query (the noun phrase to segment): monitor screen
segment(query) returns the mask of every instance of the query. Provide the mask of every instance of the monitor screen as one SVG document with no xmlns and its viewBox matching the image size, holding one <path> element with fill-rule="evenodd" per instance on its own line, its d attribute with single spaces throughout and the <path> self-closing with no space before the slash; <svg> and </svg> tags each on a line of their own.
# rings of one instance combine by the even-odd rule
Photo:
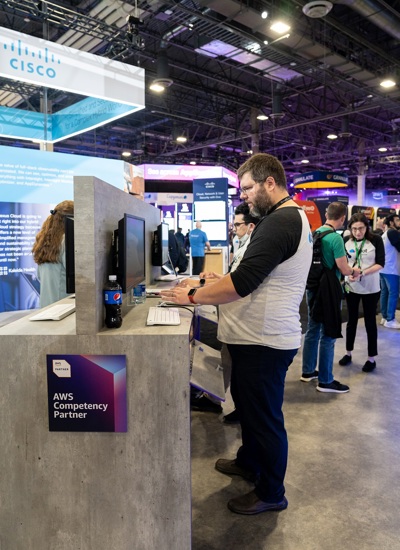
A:
<svg viewBox="0 0 400 550">
<path fill-rule="evenodd" d="M 195 221 L 214 220 L 226 220 L 227 206 L 225 201 L 197 201 L 194 203 L 195 217 Z"/>
<path fill-rule="evenodd" d="M 169 242 L 168 231 L 169 233 L 169 225 L 166 223 L 160 223 L 157 229 L 154 233 L 153 241 L 152 256 L 152 264 L 155 266 L 161 266 L 168 262 Z"/>
<path fill-rule="evenodd" d="M 227 221 L 203 221 L 201 229 L 206 233 L 207 237 L 211 244 L 226 244 L 227 238 Z"/>
<path fill-rule="evenodd" d="M 65 252 L 66 274 L 66 293 L 75 293 L 75 259 L 74 236 L 74 217 L 65 216 L 64 220 L 65 240 Z"/>
<path fill-rule="evenodd" d="M 145 280 L 145 220 L 136 216 L 125 214 L 123 219 L 120 220 L 118 226 L 118 279 L 121 285 L 123 293 L 125 293 Z"/>
</svg>

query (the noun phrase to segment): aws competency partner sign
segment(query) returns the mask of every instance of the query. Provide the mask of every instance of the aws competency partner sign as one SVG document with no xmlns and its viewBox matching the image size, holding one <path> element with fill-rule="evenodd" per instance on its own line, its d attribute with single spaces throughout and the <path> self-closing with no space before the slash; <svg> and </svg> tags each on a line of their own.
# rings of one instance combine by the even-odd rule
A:
<svg viewBox="0 0 400 550">
<path fill-rule="evenodd" d="M 78 431 L 127 432 L 126 381 L 126 356 L 122 355 L 47 355 L 48 403 L 50 431 Z"/>
</svg>

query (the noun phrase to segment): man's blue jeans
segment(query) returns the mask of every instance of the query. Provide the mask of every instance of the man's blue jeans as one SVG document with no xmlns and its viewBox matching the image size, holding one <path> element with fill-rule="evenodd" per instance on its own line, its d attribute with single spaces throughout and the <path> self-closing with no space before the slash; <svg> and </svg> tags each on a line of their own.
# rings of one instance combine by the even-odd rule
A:
<svg viewBox="0 0 400 550">
<path fill-rule="evenodd" d="M 334 348 L 336 339 L 326 336 L 324 330 L 324 325 L 313 320 L 310 315 L 310 301 L 314 295 L 308 290 L 306 296 L 309 310 L 308 315 L 308 325 L 303 344 L 302 365 L 302 370 L 303 374 L 313 373 L 316 369 L 318 359 L 318 369 L 319 373 L 318 378 L 319 382 L 325 384 L 329 384 L 334 380 L 333 373 Z"/>
<path fill-rule="evenodd" d="M 258 345 L 243 345 L 227 344 L 232 360 L 232 368 L 231 391 L 233 399 L 240 417 L 242 436 L 242 445 L 237 453 L 236 461 L 238 465 L 247 470 L 260 475 L 255 490 L 256 495 L 263 501 L 273 503 L 281 502 L 285 494 L 284 479 L 286 470 L 288 453 L 288 444 L 282 409 L 286 373 L 288 368 L 297 352 L 297 349 L 282 350 Z"/>
<path fill-rule="evenodd" d="M 380 274 L 381 296 L 381 309 L 382 317 L 388 321 L 392 321 L 395 317 L 397 302 L 399 297 L 400 281 L 400 276 L 392 274 Z"/>
</svg>

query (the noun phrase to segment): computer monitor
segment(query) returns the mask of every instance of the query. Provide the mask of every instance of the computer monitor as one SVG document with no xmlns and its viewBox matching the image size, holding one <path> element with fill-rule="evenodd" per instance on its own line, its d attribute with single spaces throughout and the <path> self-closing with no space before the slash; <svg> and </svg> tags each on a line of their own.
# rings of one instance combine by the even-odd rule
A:
<svg viewBox="0 0 400 550">
<path fill-rule="evenodd" d="M 125 214 L 118 224 L 118 280 L 122 288 L 123 293 L 125 293 L 145 280 L 145 219 L 128 214 Z"/>
<path fill-rule="evenodd" d="M 227 221 L 203 221 L 201 229 L 205 232 L 209 241 L 213 245 L 219 245 L 217 244 L 225 245 L 228 239 L 227 232 Z"/>
<path fill-rule="evenodd" d="M 169 233 L 169 225 L 163 222 L 159 224 L 153 236 L 152 255 L 152 266 L 161 266 L 168 262 L 169 242 L 168 231 Z"/>
<path fill-rule="evenodd" d="M 64 227 L 65 249 L 66 273 L 66 293 L 75 293 L 75 259 L 74 236 L 74 217 L 64 216 Z"/>
</svg>

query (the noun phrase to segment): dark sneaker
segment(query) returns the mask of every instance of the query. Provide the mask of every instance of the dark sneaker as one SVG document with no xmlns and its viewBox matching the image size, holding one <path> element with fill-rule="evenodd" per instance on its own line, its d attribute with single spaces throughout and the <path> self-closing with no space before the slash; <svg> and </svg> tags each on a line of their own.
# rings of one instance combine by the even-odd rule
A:
<svg viewBox="0 0 400 550">
<path fill-rule="evenodd" d="M 213 402 L 205 396 L 201 396 L 203 397 L 195 398 L 191 397 L 191 401 L 190 402 L 191 406 L 191 410 L 195 411 L 206 412 L 210 412 L 220 414 L 224 411 L 221 406 Z"/>
<path fill-rule="evenodd" d="M 240 420 L 238 411 L 235 408 L 235 410 L 228 414 L 223 417 L 223 422 L 227 424 L 235 424 L 240 423 Z"/>
<path fill-rule="evenodd" d="M 236 475 L 240 476 L 246 480 L 254 483 L 258 480 L 258 475 L 253 472 L 247 470 L 237 465 L 235 460 L 223 459 L 218 459 L 215 464 L 216 470 L 227 475 Z"/>
<path fill-rule="evenodd" d="M 376 361 L 372 362 L 368 360 L 367 360 L 363 367 L 362 366 L 362 371 L 367 372 L 372 372 L 376 367 Z"/>
<path fill-rule="evenodd" d="M 310 382 L 310 381 L 318 378 L 318 372 L 316 369 L 314 372 L 310 373 L 303 373 L 300 379 L 301 381 L 306 382 Z"/>
<path fill-rule="evenodd" d="M 338 363 L 342 366 L 346 366 L 350 364 L 351 364 L 352 360 L 351 354 L 350 356 L 346 354 L 340 359 Z"/>
<path fill-rule="evenodd" d="M 262 501 L 256 494 L 254 490 L 249 493 L 232 499 L 228 503 L 228 509 L 235 513 L 246 515 L 253 515 L 268 511 L 281 511 L 286 509 L 288 505 L 287 499 L 284 496 L 282 501 L 273 503 Z"/>
<path fill-rule="evenodd" d="M 321 392 L 330 393 L 345 393 L 349 392 L 349 386 L 345 385 L 342 384 L 335 380 L 328 384 L 318 383 L 316 389 Z"/>
</svg>

